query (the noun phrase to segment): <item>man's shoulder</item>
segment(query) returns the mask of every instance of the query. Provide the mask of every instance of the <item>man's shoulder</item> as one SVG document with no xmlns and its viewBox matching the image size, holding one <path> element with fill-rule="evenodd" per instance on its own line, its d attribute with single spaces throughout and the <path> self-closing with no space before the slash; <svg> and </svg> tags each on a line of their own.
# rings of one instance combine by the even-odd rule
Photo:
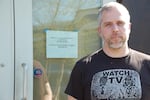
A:
<svg viewBox="0 0 150 100">
<path fill-rule="evenodd" d="M 139 58 L 140 59 L 145 59 L 150 60 L 150 55 L 142 52 L 140 51 L 136 51 L 138 50 L 131 49 L 131 55 Z"/>
<path fill-rule="evenodd" d="M 79 60 L 77 61 L 79 62 L 88 63 L 92 61 L 93 60 L 95 60 L 95 58 L 99 57 L 100 53 L 104 52 L 102 51 L 104 50 L 100 49 L 96 51 L 86 56 L 85 56 Z"/>
</svg>

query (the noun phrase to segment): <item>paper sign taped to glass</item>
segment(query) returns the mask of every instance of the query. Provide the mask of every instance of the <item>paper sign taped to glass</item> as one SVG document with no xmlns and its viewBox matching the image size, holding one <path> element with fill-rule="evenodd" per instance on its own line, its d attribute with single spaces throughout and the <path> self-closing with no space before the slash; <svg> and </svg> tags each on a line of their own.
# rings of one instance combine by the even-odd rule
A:
<svg viewBox="0 0 150 100">
<path fill-rule="evenodd" d="M 78 54 L 78 32 L 70 31 L 58 31 L 50 30 L 46 30 L 46 54 L 47 58 L 77 58 Z"/>
</svg>

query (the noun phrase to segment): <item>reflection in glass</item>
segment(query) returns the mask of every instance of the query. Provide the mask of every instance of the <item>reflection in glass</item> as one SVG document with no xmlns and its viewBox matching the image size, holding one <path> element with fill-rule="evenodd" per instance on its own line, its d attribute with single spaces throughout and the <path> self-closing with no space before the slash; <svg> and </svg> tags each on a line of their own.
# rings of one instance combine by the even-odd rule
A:
<svg viewBox="0 0 150 100">
<path fill-rule="evenodd" d="M 97 18 L 98 10 L 102 4 L 102 0 L 75 0 L 77 1 L 71 0 L 33 0 L 33 43 L 34 55 L 34 59 L 38 60 L 43 66 L 47 73 L 47 77 L 49 81 L 52 90 L 53 96 L 53 100 L 65 100 L 68 98 L 67 97 L 64 93 L 64 91 L 68 82 L 70 74 L 75 62 L 82 57 L 96 50 L 101 47 L 101 43 L 99 38 L 97 34 Z M 78 58 L 46 58 L 46 35 L 45 30 L 49 29 L 47 30 L 66 31 L 78 31 Z M 36 89 L 36 91 L 41 91 L 36 87 L 39 87 L 38 82 L 34 81 L 34 89 Z M 34 97 L 36 98 L 37 95 L 35 93 Z M 63 53 L 65 54 L 67 51 Z M 39 99 L 35 99 L 33 100 L 37 100 Z M 50 49 L 49 52 L 51 52 Z"/>
</svg>

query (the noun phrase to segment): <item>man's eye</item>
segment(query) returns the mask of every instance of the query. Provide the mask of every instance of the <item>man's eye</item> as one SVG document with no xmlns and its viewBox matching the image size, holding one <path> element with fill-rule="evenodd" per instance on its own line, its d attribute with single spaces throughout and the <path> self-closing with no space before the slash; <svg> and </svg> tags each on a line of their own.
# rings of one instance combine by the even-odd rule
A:
<svg viewBox="0 0 150 100">
<path fill-rule="evenodd" d="M 105 24 L 106 27 L 111 26 L 111 25 L 112 24 L 109 23 Z"/>
<path fill-rule="evenodd" d="M 116 24 L 120 26 L 123 25 L 125 24 L 122 22 L 119 22 Z"/>
</svg>

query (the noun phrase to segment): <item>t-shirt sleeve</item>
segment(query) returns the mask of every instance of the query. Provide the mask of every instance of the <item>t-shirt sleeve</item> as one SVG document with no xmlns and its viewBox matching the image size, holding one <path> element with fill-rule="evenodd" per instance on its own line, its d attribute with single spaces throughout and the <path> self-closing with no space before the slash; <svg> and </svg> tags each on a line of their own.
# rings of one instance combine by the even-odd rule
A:
<svg viewBox="0 0 150 100">
<path fill-rule="evenodd" d="M 65 93 L 79 100 L 84 100 L 82 99 L 83 97 L 83 84 L 82 80 L 83 76 L 82 67 L 83 67 L 80 62 L 77 62 L 72 71 L 69 82 L 68 83 L 67 87 L 65 91 Z"/>
</svg>

